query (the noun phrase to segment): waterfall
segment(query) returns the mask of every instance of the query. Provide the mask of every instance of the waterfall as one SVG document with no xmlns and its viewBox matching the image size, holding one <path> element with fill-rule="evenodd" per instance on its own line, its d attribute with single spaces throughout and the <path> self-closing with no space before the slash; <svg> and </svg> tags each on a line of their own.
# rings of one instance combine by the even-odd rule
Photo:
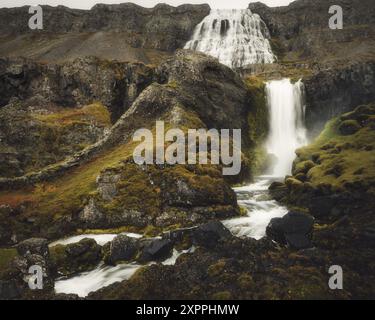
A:
<svg viewBox="0 0 375 320">
<path fill-rule="evenodd" d="M 272 176 L 282 177 L 291 173 L 292 165 L 295 156 L 295 150 L 307 144 L 306 131 L 304 124 L 305 105 L 304 104 L 304 85 L 300 80 L 293 85 L 289 79 L 282 79 L 284 80 L 271 81 L 266 84 L 266 94 L 270 117 L 270 132 L 266 144 L 267 152 L 275 157 L 272 171 Z"/>
<path fill-rule="evenodd" d="M 237 68 L 256 63 L 272 63 L 276 60 L 271 48 L 268 38 L 270 37 L 269 32 L 267 27 L 258 14 L 254 14 L 248 9 L 235 9 L 231 10 L 217 9 L 212 11 L 195 29 L 192 39 L 185 45 L 185 49 L 189 49 L 199 51 L 218 58 L 220 62 L 232 68 Z"/>
</svg>

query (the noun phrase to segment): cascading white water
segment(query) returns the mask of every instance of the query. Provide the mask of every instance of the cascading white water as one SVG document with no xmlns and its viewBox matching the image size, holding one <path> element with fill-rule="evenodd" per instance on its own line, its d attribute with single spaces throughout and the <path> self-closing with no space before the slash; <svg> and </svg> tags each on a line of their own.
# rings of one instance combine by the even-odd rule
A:
<svg viewBox="0 0 375 320">
<path fill-rule="evenodd" d="M 306 130 L 304 126 L 304 85 L 300 80 L 293 85 L 289 79 L 269 81 L 266 85 L 266 94 L 270 117 L 270 132 L 266 144 L 266 148 L 269 154 L 275 157 L 271 175 L 278 177 L 282 177 L 291 173 L 292 165 L 295 156 L 295 150 L 307 144 Z"/>
<path fill-rule="evenodd" d="M 304 87 L 301 80 L 294 84 L 288 79 L 271 81 L 266 84 L 266 92 L 270 117 L 270 132 L 266 144 L 267 151 L 275 157 L 274 165 L 272 167 L 271 176 L 264 176 L 258 177 L 257 181 L 252 185 L 235 189 L 238 199 L 238 204 L 248 209 L 248 216 L 224 221 L 225 226 L 229 228 L 236 236 L 250 237 L 259 239 L 265 236 L 267 226 L 272 218 L 283 217 L 288 211 L 287 207 L 282 206 L 276 201 L 269 198 L 268 187 L 273 180 L 277 180 L 291 173 L 292 164 L 295 157 L 295 150 L 307 143 L 306 132 L 304 125 Z"/>
<path fill-rule="evenodd" d="M 276 60 L 271 48 L 268 38 L 270 37 L 269 32 L 267 27 L 258 14 L 254 14 L 248 9 L 235 9 L 231 10 L 217 9 L 212 11 L 195 29 L 192 39 L 185 45 L 185 49 L 189 49 L 199 51 L 218 58 L 220 62 L 232 68 L 237 68 L 256 63 L 272 63 Z"/>
</svg>

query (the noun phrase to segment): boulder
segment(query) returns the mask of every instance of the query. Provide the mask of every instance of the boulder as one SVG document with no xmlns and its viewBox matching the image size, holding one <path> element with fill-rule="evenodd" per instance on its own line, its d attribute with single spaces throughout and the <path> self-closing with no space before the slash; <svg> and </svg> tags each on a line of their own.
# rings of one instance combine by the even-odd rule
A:
<svg viewBox="0 0 375 320">
<path fill-rule="evenodd" d="M 48 241 L 46 239 L 38 238 L 30 238 L 18 244 L 17 249 L 18 253 L 23 257 L 30 254 L 34 254 L 42 256 L 43 258 L 47 258 L 49 255 Z"/>
<path fill-rule="evenodd" d="M 60 274 L 67 276 L 82 272 L 91 270 L 98 265 L 102 258 L 101 246 L 98 245 L 95 240 L 91 239 L 84 239 L 79 242 L 71 244 L 64 246 L 59 245 L 55 247 L 51 248 L 51 258 L 53 265 L 55 273 Z"/>
<path fill-rule="evenodd" d="M 192 236 L 193 244 L 201 246 L 210 248 L 216 246 L 217 242 L 231 238 L 232 234 L 230 232 L 221 222 L 217 221 L 213 221 L 206 224 L 200 226 L 192 232 Z"/>
<path fill-rule="evenodd" d="M 101 226 L 102 226 L 105 221 L 105 216 L 97 207 L 95 203 L 94 199 L 90 199 L 89 202 L 84 208 L 80 214 L 79 212 L 78 218 L 79 222 L 83 224 L 85 227 L 90 228 L 97 228 Z"/>
<path fill-rule="evenodd" d="M 302 249 L 311 248 L 312 246 L 311 240 L 314 222 L 314 218 L 311 216 L 304 213 L 292 211 L 282 218 L 276 218 L 272 219 L 266 230 L 266 233 L 268 237 L 280 244 L 285 245 L 297 250 Z"/>
<path fill-rule="evenodd" d="M 114 265 L 121 261 L 129 261 L 135 258 L 139 248 L 139 244 L 137 239 L 129 237 L 123 234 L 120 234 L 113 240 L 103 248 L 104 254 L 104 262 L 110 265 Z"/>
<path fill-rule="evenodd" d="M 168 258 L 172 255 L 173 247 L 173 241 L 166 239 L 148 239 L 144 240 L 141 240 L 141 247 L 142 247 L 138 261 L 142 263 L 145 263 L 153 261 L 162 261 Z"/>
</svg>

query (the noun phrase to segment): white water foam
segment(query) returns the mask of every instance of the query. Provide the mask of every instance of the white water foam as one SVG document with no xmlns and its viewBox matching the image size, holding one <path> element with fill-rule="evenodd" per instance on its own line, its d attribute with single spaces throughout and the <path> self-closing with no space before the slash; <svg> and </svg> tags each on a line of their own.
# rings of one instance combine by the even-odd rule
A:
<svg viewBox="0 0 375 320">
<path fill-rule="evenodd" d="M 98 245 L 102 246 L 109 242 L 110 242 L 119 234 L 81 234 L 83 235 L 79 235 L 70 237 L 53 242 L 48 246 L 52 247 L 58 245 L 66 245 L 76 243 L 86 238 L 95 240 L 96 241 Z M 140 238 L 144 237 L 140 234 L 132 233 L 122 233 L 129 237 L 136 238 Z"/>
<path fill-rule="evenodd" d="M 266 83 L 266 94 L 270 117 L 270 131 L 266 145 L 267 152 L 275 157 L 274 167 L 270 169 L 273 176 L 282 177 L 291 174 L 292 164 L 296 156 L 295 150 L 307 144 L 306 130 L 304 124 L 305 105 L 304 104 L 304 84 L 300 81 L 292 84 L 290 79 L 274 80 Z"/>
</svg>

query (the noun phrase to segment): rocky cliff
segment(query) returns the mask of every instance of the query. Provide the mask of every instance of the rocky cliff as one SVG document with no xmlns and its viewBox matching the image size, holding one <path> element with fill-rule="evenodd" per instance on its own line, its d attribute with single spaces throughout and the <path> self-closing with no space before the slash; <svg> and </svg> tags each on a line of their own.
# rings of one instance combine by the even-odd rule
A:
<svg viewBox="0 0 375 320">
<path fill-rule="evenodd" d="M 286 61 L 300 61 L 313 60 L 318 62 L 330 60 L 343 59 L 366 59 L 370 55 L 373 59 L 375 41 L 374 26 L 375 22 L 374 13 L 374 8 L 371 0 L 298 0 L 293 2 L 288 6 L 271 8 L 259 2 L 250 4 L 249 7 L 252 11 L 258 13 L 267 25 L 274 40 L 275 49 L 279 51 L 280 58 Z M 331 5 L 340 5 L 343 9 L 344 28 L 341 30 L 331 30 L 328 23 L 331 16 L 328 11 Z"/>
<path fill-rule="evenodd" d="M 209 13 L 210 9 L 209 5 L 183 5 L 175 8 L 162 3 L 151 9 L 145 8 L 129 3 L 115 5 L 108 5 L 98 4 L 90 10 L 76 10 L 61 6 L 55 7 L 43 6 L 44 30 L 33 31 L 28 28 L 28 22 L 31 15 L 28 12 L 28 7 L 0 9 L 0 35 L 1 39 L 0 56 L 24 56 L 46 61 L 60 61 L 88 55 L 94 55 L 101 58 L 116 59 L 124 61 L 135 61 L 154 62 L 178 48 L 182 48 L 189 39 L 195 26 Z"/>
</svg>

